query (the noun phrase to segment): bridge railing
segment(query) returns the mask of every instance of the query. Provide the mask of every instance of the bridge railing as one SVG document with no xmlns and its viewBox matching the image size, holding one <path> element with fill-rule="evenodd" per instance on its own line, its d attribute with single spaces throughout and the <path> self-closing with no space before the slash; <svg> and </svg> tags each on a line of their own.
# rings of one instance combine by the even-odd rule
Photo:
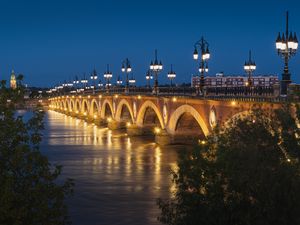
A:
<svg viewBox="0 0 300 225">
<path fill-rule="evenodd" d="M 280 102 L 289 100 L 285 97 L 280 97 L 278 87 L 214 87 L 204 87 L 203 94 L 199 94 L 199 89 L 192 87 L 159 87 L 157 93 L 154 93 L 152 88 L 148 87 L 131 87 L 127 89 L 123 87 L 115 87 L 110 88 L 109 90 L 105 89 L 89 89 L 77 94 L 91 95 L 96 94 L 110 95 L 112 94 L 135 95 L 161 96 L 172 96 L 181 97 L 187 96 L 191 98 L 197 98 L 219 100 L 228 100 L 237 99 L 241 101 L 254 101 L 258 102 L 262 101 L 273 102 Z M 68 94 L 68 92 L 55 93 L 58 94 Z"/>
<path fill-rule="evenodd" d="M 271 85 L 271 87 L 263 87 L 259 86 L 257 87 L 207 87 L 206 90 L 206 96 L 259 96 L 270 97 L 274 97 L 275 93 L 274 94 L 274 89 Z"/>
<path fill-rule="evenodd" d="M 89 89 L 84 91 L 85 94 L 95 94 L 99 93 L 116 94 L 122 94 L 133 95 L 140 94 L 152 95 L 156 94 L 154 93 L 152 88 L 144 87 L 131 87 L 126 90 L 125 88 L 113 87 L 108 90 L 102 89 L 93 90 Z M 160 87 L 159 86 L 157 95 L 170 96 L 170 95 L 183 96 L 196 96 L 196 88 L 186 87 L 173 87 L 175 88 L 167 87 Z"/>
<path fill-rule="evenodd" d="M 200 96 L 204 97 L 217 96 L 230 96 L 228 97 L 237 96 L 241 96 L 256 97 L 254 96 L 263 97 L 275 97 L 275 91 L 273 87 L 204 87 L 204 95 L 198 94 L 197 88 L 191 87 L 159 87 L 157 95 L 167 95 Z M 153 89 L 148 87 L 131 87 L 127 89 L 120 87 L 111 87 L 109 90 L 105 89 L 100 89 L 94 90 L 90 89 L 83 92 L 87 94 L 98 93 L 103 93 L 124 94 L 122 93 L 131 94 L 154 94 Z"/>
<path fill-rule="evenodd" d="M 269 102 L 273 103 L 282 102 L 288 102 L 289 100 L 289 98 L 283 97 L 272 97 L 274 98 L 259 96 L 209 96 L 204 99 L 223 101 L 235 101 L 252 102 Z"/>
</svg>

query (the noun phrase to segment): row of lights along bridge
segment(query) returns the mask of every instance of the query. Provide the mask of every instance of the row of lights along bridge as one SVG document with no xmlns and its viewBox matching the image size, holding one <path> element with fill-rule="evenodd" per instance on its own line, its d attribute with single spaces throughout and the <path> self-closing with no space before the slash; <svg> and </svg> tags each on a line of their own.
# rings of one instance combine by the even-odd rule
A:
<svg viewBox="0 0 300 225">
<path fill-rule="evenodd" d="M 106 82 L 107 83 L 103 84 L 100 78 L 98 83 L 98 76 L 96 70 L 91 73 L 90 78 L 92 84 L 88 87 L 89 80 L 84 76 L 81 80 L 76 76 L 74 80 L 69 82 L 65 81 L 60 85 L 57 86 L 50 90 L 50 92 L 55 92 L 65 88 L 73 88 L 74 90 L 70 92 L 83 92 L 86 90 L 92 89 L 94 92 L 97 88 L 100 89 L 106 88 L 108 93 L 112 85 L 111 81 L 113 74 L 110 69 L 107 63 L 107 68 L 103 75 Z M 150 82 L 154 77 L 153 93 L 158 93 L 158 77 L 159 73 L 163 70 L 163 66 L 162 61 L 157 59 L 157 51 L 155 51 L 155 60 L 151 61 L 149 69 L 147 72 L 145 77 L 147 81 L 147 88 L 150 89 L 151 87 Z M 122 63 L 121 71 L 125 74 L 126 78 L 125 79 L 125 86 L 123 86 L 123 81 L 119 75 L 116 82 L 118 87 L 125 87 L 124 89 L 125 93 L 128 93 L 131 87 L 135 87 L 136 82 L 135 78 L 132 73 L 132 68 L 130 60 L 127 57 Z M 176 77 L 176 73 L 173 69 L 173 65 L 171 65 L 171 69 L 168 73 L 167 76 L 170 81 L 170 86 L 173 87 L 173 81 Z"/>
<path fill-rule="evenodd" d="M 295 55 L 298 48 L 298 42 L 296 34 L 291 32 L 288 25 L 289 19 L 287 11 L 286 16 L 286 29 L 284 33 L 279 33 L 276 42 L 276 48 L 279 56 L 281 56 L 284 60 L 284 70 L 283 72 L 280 86 L 282 96 L 287 94 L 288 85 L 292 82 L 288 64 L 291 57 Z M 62 84 L 57 86 L 49 91 L 49 93 L 58 92 L 62 89 L 67 88 L 71 88 L 73 93 L 82 92 L 88 89 L 92 89 L 93 93 L 97 88 L 101 89 L 105 88 L 108 93 L 112 85 L 111 80 L 113 76 L 108 64 L 103 76 L 106 82 L 105 87 L 100 78 L 98 83 L 98 76 L 96 70 L 93 71 L 90 77 L 92 85 L 88 87 L 88 80 L 85 75 L 80 81 L 77 76 L 72 82 L 65 82 Z M 200 80 L 199 84 L 196 88 L 197 95 L 202 95 L 205 84 L 205 73 L 208 73 L 208 61 L 210 58 L 209 44 L 203 37 L 195 43 L 193 57 L 199 64 L 198 68 L 200 75 Z M 163 69 L 163 65 L 161 60 L 158 60 L 157 51 L 155 51 L 155 58 L 151 62 L 145 77 L 147 81 L 147 88 L 155 94 L 159 93 L 158 76 Z M 122 63 L 121 71 L 125 74 L 125 86 L 120 76 L 118 76 L 116 84 L 120 87 L 124 87 L 124 92 L 129 93 L 131 87 L 135 87 L 136 81 L 132 73 L 132 68 L 130 60 L 127 58 Z M 251 56 L 251 51 L 249 51 L 249 60 L 245 62 L 244 69 L 249 77 L 246 86 L 250 87 L 253 85 L 252 78 L 253 73 L 256 69 L 256 65 Z M 173 86 L 173 80 L 177 77 L 172 65 L 167 75 L 170 82 L 171 89 Z M 154 77 L 154 84 L 151 90 L 150 82 Z"/>
</svg>

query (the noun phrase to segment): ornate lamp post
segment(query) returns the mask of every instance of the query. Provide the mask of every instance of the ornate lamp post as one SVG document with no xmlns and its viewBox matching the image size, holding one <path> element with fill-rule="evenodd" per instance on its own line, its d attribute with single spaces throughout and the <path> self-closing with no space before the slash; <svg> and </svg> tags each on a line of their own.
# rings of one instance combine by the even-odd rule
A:
<svg viewBox="0 0 300 225">
<path fill-rule="evenodd" d="M 103 84 L 101 80 L 102 79 L 99 79 L 98 88 L 101 90 L 103 86 Z"/>
<path fill-rule="evenodd" d="M 162 71 L 163 67 L 161 60 L 160 63 L 157 58 L 157 50 L 155 50 L 155 60 L 153 61 L 151 61 L 150 66 L 150 71 L 152 71 L 154 73 L 155 77 L 153 89 L 153 93 L 158 94 L 158 74 Z"/>
<path fill-rule="evenodd" d="M 249 51 L 249 60 L 245 62 L 244 67 L 245 72 L 248 74 L 248 80 L 246 86 L 252 87 L 251 86 L 253 85 L 252 78 L 252 74 L 256 69 L 256 65 L 254 61 L 252 61 L 251 56 L 251 51 Z"/>
<path fill-rule="evenodd" d="M 286 29 L 285 33 L 280 34 L 280 31 L 276 40 L 276 48 L 278 52 L 278 55 L 282 57 L 284 60 L 284 71 L 282 75 L 281 86 L 281 94 L 286 96 L 287 92 L 287 88 L 288 86 L 291 82 L 291 73 L 290 75 L 289 70 L 288 63 L 290 58 L 295 55 L 298 48 L 298 42 L 297 38 L 296 33 L 289 32 L 288 21 L 289 17 L 288 16 L 288 12 L 286 12 Z"/>
<path fill-rule="evenodd" d="M 151 72 L 152 71 L 148 70 L 145 77 L 147 81 L 147 88 L 150 88 L 150 80 L 153 79 L 153 75 L 152 77 Z"/>
<path fill-rule="evenodd" d="M 121 86 L 123 82 L 122 81 L 121 77 L 119 76 L 118 75 L 117 81 L 117 85 L 120 86 Z"/>
<path fill-rule="evenodd" d="M 194 60 L 198 60 L 199 58 L 199 51 L 200 53 L 200 64 L 199 68 L 200 76 L 200 83 L 199 87 L 197 84 L 197 89 L 200 88 L 200 92 L 198 89 L 197 91 L 202 93 L 203 95 L 203 88 L 205 84 L 204 73 L 207 73 L 208 71 L 208 62 L 207 64 L 208 59 L 210 59 L 209 45 L 207 41 L 202 37 L 201 39 L 194 44 L 194 51 L 193 56 Z"/>
<path fill-rule="evenodd" d="M 84 87 L 80 90 L 83 91 L 86 89 L 86 88 L 88 81 L 85 75 L 84 76 L 81 80 L 81 82 L 83 86 Z"/>
<path fill-rule="evenodd" d="M 69 81 L 67 85 L 70 89 L 71 87 L 72 89 L 73 85 L 72 81 Z"/>
<path fill-rule="evenodd" d="M 96 81 L 98 78 L 96 70 L 94 68 L 94 70 L 91 75 L 90 77 L 93 82 L 93 86 L 92 87 L 93 91 L 93 95 L 95 93 L 96 85 Z"/>
<path fill-rule="evenodd" d="M 58 84 L 56 87 L 57 90 L 59 94 L 61 94 L 63 90 L 63 84 Z"/>
<path fill-rule="evenodd" d="M 74 86 L 76 90 L 76 92 L 80 91 L 78 90 L 78 86 L 80 82 L 78 78 L 78 76 L 76 76 L 73 82 Z"/>
<path fill-rule="evenodd" d="M 172 88 L 173 90 L 173 86 L 172 81 L 176 78 L 176 74 L 173 70 L 173 66 L 171 63 L 171 69 L 168 73 L 167 76 L 170 81 L 171 90 Z"/>
<path fill-rule="evenodd" d="M 111 84 L 110 83 L 110 79 L 111 79 L 113 75 L 109 70 L 109 64 L 107 64 L 107 69 L 105 73 L 104 71 L 104 77 L 106 80 L 106 85 L 107 93 L 109 93 L 110 86 Z"/>
<path fill-rule="evenodd" d="M 67 85 L 67 90 L 68 92 L 72 92 L 73 82 L 72 81 L 68 81 L 66 87 Z"/>
<path fill-rule="evenodd" d="M 123 59 L 121 71 L 126 74 L 126 79 L 125 90 L 126 94 L 129 90 L 129 82 L 130 84 L 128 76 L 130 72 L 131 74 L 132 70 L 131 64 L 128 58 L 127 57 L 124 61 Z"/>
<path fill-rule="evenodd" d="M 132 75 L 130 79 L 129 78 L 129 82 L 130 86 L 134 87 L 136 82 L 136 81 L 133 75 Z"/>
<path fill-rule="evenodd" d="M 63 88 L 66 87 L 67 87 L 67 81 L 65 79 L 64 82 L 62 84 Z"/>
</svg>

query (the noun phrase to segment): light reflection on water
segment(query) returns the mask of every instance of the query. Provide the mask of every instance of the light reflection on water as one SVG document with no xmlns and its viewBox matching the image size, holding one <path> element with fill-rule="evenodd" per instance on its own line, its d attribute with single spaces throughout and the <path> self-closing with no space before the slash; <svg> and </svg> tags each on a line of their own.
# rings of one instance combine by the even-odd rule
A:
<svg viewBox="0 0 300 225">
<path fill-rule="evenodd" d="M 123 224 L 142 224 L 149 225 L 159 224 L 156 219 L 158 215 L 159 211 L 156 205 L 156 199 L 160 197 L 169 198 L 174 187 L 171 183 L 170 176 L 170 170 L 175 168 L 177 155 L 176 149 L 183 149 L 186 147 L 160 147 L 156 145 L 150 137 L 128 137 L 125 132 L 119 132 L 111 131 L 105 128 L 98 128 L 92 124 L 88 124 L 80 120 L 51 111 L 46 114 L 45 122 L 46 128 L 44 135 L 44 141 L 41 147 L 42 151 L 48 156 L 52 163 L 57 163 L 64 166 L 63 173 L 64 177 L 74 178 L 76 184 L 74 197 L 69 202 L 70 214 L 74 225 Z"/>
</svg>

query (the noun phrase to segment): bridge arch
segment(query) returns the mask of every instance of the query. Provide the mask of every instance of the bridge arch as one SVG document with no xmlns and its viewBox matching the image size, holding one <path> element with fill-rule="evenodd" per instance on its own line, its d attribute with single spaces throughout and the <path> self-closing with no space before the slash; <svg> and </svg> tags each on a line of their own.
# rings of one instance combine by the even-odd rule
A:
<svg viewBox="0 0 300 225">
<path fill-rule="evenodd" d="M 65 100 L 65 107 L 66 111 L 69 111 L 70 109 L 70 105 L 68 100 Z"/>
<path fill-rule="evenodd" d="M 165 127 L 163 120 L 162 115 L 159 109 L 152 101 L 148 100 L 147 99 L 141 106 L 139 110 L 137 115 L 137 119 L 136 122 L 138 126 L 143 126 L 145 117 L 145 115 L 148 109 L 153 110 L 155 113 L 159 121 L 159 123 L 162 129 L 166 128 Z"/>
<path fill-rule="evenodd" d="M 70 102 L 70 110 L 73 111 L 75 110 L 75 105 L 74 107 L 75 103 L 73 99 L 71 99 Z"/>
<path fill-rule="evenodd" d="M 125 112 L 129 112 L 127 114 L 129 113 L 129 116 L 132 123 L 134 120 L 134 118 L 132 108 L 129 103 L 126 99 L 122 99 L 119 103 L 117 107 L 115 117 L 116 121 L 120 121 L 124 119 L 123 118 L 122 116 Z"/>
<path fill-rule="evenodd" d="M 60 100 L 59 105 L 60 110 L 63 110 L 64 109 L 64 105 L 62 100 L 61 102 Z"/>
<path fill-rule="evenodd" d="M 186 115 L 190 115 L 196 120 L 202 131 L 205 136 L 208 136 L 209 132 L 209 130 L 205 122 L 202 117 L 195 108 L 189 105 L 182 105 L 175 110 L 170 117 L 169 121 L 168 128 L 169 133 L 174 135 L 178 126 L 179 121 Z"/>
<path fill-rule="evenodd" d="M 61 100 L 63 111 L 66 107 L 66 100 L 62 99 L 64 100 Z"/>
<path fill-rule="evenodd" d="M 111 102 L 107 99 L 106 98 L 102 104 L 101 111 L 101 118 L 103 118 L 103 119 L 108 117 L 112 117 L 113 119 L 113 107 Z"/>
<path fill-rule="evenodd" d="M 75 104 L 75 111 L 78 112 L 76 111 L 80 112 L 81 111 L 81 107 L 80 100 L 78 99 L 76 99 Z"/>
<path fill-rule="evenodd" d="M 93 99 L 90 104 L 90 115 L 98 115 L 99 113 L 99 105 L 97 101 L 95 100 L 97 99 Z"/>
<path fill-rule="evenodd" d="M 82 114 L 83 113 L 87 113 L 88 115 L 89 109 L 89 105 L 87 100 L 83 100 L 82 102 L 81 109 Z"/>
</svg>

